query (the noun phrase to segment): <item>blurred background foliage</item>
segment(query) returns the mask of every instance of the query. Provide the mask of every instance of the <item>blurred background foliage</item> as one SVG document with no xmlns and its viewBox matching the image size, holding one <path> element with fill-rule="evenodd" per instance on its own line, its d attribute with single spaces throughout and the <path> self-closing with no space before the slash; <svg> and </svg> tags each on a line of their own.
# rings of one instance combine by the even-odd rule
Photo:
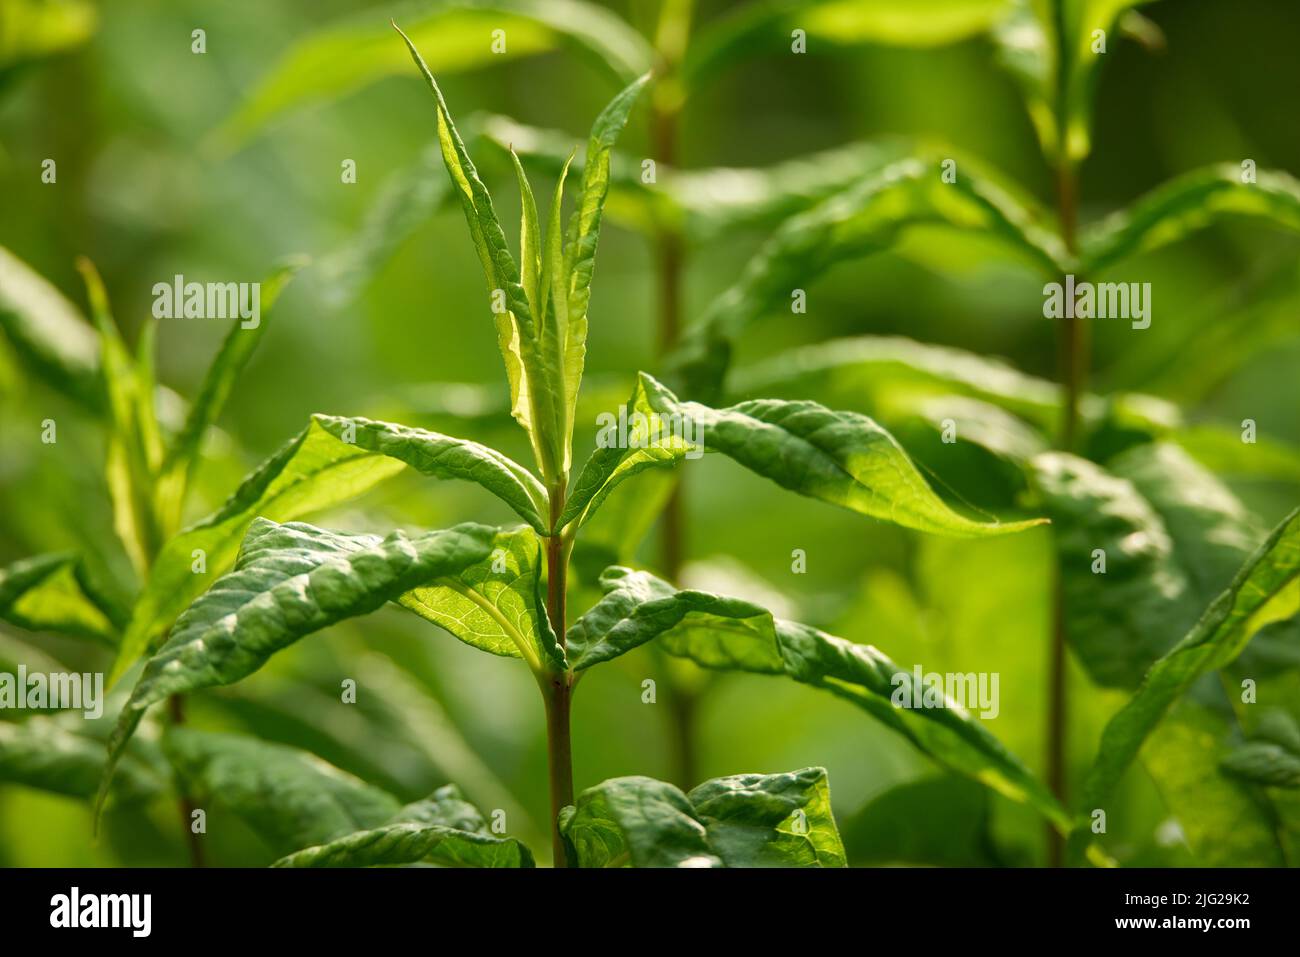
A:
<svg viewBox="0 0 1300 957">
<path fill-rule="evenodd" d="M 102 273 L 127 343 L 136 342 L 160 280 L 258 281 L 289 253 L 316 259 L 290 286 L 220 422 L 227 439 L 212 442 L 186 520 L 211 512 L 250 469 L 319 412 L 387 418 L 489 441 L 523 461 L 526 443 L 501 412 L 505 396 L 478 266 L 458 208 L 418 218 L 375 275 L 349 290 L 329 267 L 360 242 L 370 213 L 426 157 L 435 132 L 432 102 L 387 23 L 392 6 L 333 0 L 69 3 L 0 0 L 0 242 L 86 310 L 74 259 L 87 255 Z M 1042 769 L 1052 553 L 1048 529 L 971 543 L 916 534 L 791 496 L 725 461 L 708 458 L 688 478 L 685 581 L 744 596 L 932 671 L 999 671 L 1002 712 L 989 728 L 1038 774 Z M 453 779 L 482 807 L 511 809 L 513 832 L 541 849 L 547 800 L 543 719 L 525 670 L 482 655 L 393 608 L 305 641 L 243 684 L 190 699 L 190 723 L 302 747 L 410 801 Z M 917 140 L 982 160 L 1048 207 L 1055 188 L 1018 90 L 983 34 L 948 44 L 941 35 L 915 49 L 883 42 L 817 46 L 794 58 L 783 43 L 725 64 L 684 101 L 675 151 L 681 168 L 757 167 L 869 139 Z M 1080 168 L 1081 221 L 1088 224 L 1177 174 L 1217 161 L 1299 173 L 1300 6 L 1276 0 L 1163 0 L 1143 8 L 1164 42 L 1114 38 L 1097 86 L 1091 152 Z M 943 772 L 847 704 L 798 684 L 723 674 L 697 702 L 692 761 L 696 778 L 823 764 L 853 863 L 1028 864 L 1045 860 L 1041 821 L 1030 811 Z M 1140 335 L 1123 323 L 1094 323 L 1093 388 L 1150 392 L 1178 403 L 1191 423 L 1256 421 L 1268 440 L 1300 446 L 1300 323 L 1297 311 L 1299 238 L 1271 227 L 1228 221 L 1115 267 L 1108 279 L 1153 283 L 1154 322 Z M 841 264 L 809 283 L 806 315 L 775 314 L 753 328 L 736 355 L 739 367 L 820 340 L 872 332 L 1004 357 L 1023 372 L 1056 379 L 1055 325 L 1041 316 L 1041 277 L 995 243 L 926 225 L 883 254 Z M 76 547 L 107 582 L 130 582 L 101 478 L 104 436 L 96 418 L 41 383 L 0 340 L 0 562 Z M 497 114 L 583 142 L 592 118 L 622 83 L 598 64 L 520 29 L 507 56 L 483 56 L 496 15 L 485 12 L 433 67 L 456 116 Z M 0 784 L 0 865 L 184 864 L 187 853 L 169 800 L 112 808 L 97 841 L 83 800 Z M 641 703 L 641 682 L 665 665 L 643 648 L 584 682 L 573 715 L 577 787 L 627 773 L 675 780 L 682 766 L 669 707 Z M 658 369 L 654 247 L 618 219 L 611 204 L 591 310 L 587 374 L 612 409 L 640 368 Z M 297 42 L 340 17 L 372 25 L 393 74 L 317 103 L 249 118 L 254 89 Z M 504 506 L 474 487 L 402 477 L 322 521 L 343 530 L 434 528 L 466 520 L 512 523 Z M 1154 783 L 1141 772 L 1128 775 L 1109 849 L 1127 864 L 1181 864 L 1191 858 Z M 687 326 L 736 277 L 774 227 L 763 223 L 689 246 L 683 281 Z M 931 430 L 899 431 L 900 441 L 957 498 L 1000 510 L 1013 498 L 985 458 L 957 459 Z M 158 380 L 192 396 L 227 323 L 165 320 L 158 329 Z M 107 653 L 91 645 L 3 626 L 0 662 L 105 671 Z M 1100 690 L 1072 672 L 1070 774 L 1080 777 L 1123 694 Z M 265 864 L 276 854 L 219 805 L 209 811 L 209 859 L 216 864 Z M 1228 478 L 1234 492 L 1271 527 L 1296 500 L 1296 479 Z M 473 146 L 506 222 L 518 221 L 511 174 L 500 153 Z M 630 158 L 653 155 L 649 110 L 637 111 L 619 147 Z M 609 7 L 652 38 L 659 0 L 617 0 Z M 696 25 L 722 21 L 743 4 L 699 0 Z M 638 564 L 661 569 L 655 535 L 636 551 Z M 18 26 L 45 6 L 59 15 L 38 32 Z M 339 681 L 358 679 L 358 705 L 338 705 Z M 40 442 L 43 419 L 58 420 L 58 444 Z M 588 415 L 575 444 L 582 457 L 596 425 Z M 791 550 L 807 552 L 807 574 L 792 573 Z M 44 159 L 57 160 L 57 183 L 41 183 Z M 191 53 L 193 29 L 206 30 L 207 53 Z M 340 182 L 342 160 L 356 161 L 356 184 Z M 619 494 L 655 495 L 652 482 Z"/>
</svg>

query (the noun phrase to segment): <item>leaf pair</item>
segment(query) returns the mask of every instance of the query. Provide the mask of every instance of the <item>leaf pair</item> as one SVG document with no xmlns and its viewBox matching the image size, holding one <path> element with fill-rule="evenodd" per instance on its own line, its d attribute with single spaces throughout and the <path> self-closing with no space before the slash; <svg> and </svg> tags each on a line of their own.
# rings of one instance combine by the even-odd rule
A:
<svg viewBox="0 0 1300 957">
<path fill-rule="evenodd" d="M 511 394 L 511 413 L 528 434 L 543 477 L 549 487 L 563 486 L 570 467 L 574 409 L 584 366 L 591 282 L 602 211 L 609 188 L 610 151 L 649 75 L 640 77 L 619 94 L 595 120 L 584 165 L 582 192 L 565 234 L 561 224 L 563 193 L 567 167 L 560 173 L 544 235 L 530 187 L 518 158 L 514 159 L 523 203 L 519 265 L 510 253 L 490 197 L 455 126 L 436 81 L 413 44 L 401 34 L 435 97 L 440 148 L 456 195 L 460 199 L 487 281 Z"/>
<path fill-rule="evenodd" d="M 685 794 L 671 784 L 644 777 L 627 777 L 608 780 L 579 794 L 574 805 L 561 812 L 559 826 L 572 860 L 582 867 L 845 867 L 844 850 L 831 812 L 828 782 L 823 768 L 807 768 L 800 771 L 771 775 L 749 774 L 711 779 Z"/>
</svg>

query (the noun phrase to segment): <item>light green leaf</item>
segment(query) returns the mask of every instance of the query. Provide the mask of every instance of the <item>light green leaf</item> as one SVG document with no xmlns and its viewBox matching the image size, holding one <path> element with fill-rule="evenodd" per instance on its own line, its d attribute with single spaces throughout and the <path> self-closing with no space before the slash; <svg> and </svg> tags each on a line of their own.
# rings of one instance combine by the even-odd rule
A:
<svg viewBox="0 0 1300 957">
<path fill-rule="evenodd" d="M 212 800 L 242 818 L 278 855 L 309 845 L 322 843 L 357 830 L 381 824 L 400 811 L 400 801 L 385 792 L 373 787 L 305 751 L 243 736 L 200 731 L 185 727 L 171 727 L 163 738 L 163 749 L 188 797 L 204 801 Z"/>
<path fill-rule="evenodd" d="M 455 575 L 490 555 L 496 529 L 481 525 L 467 524 L 410 538 L 399 532 L 358 550 L 354 540 L 307 526 L 281 526 L 259 519 L 250 529 L 234 571 L 222 577 L 177 619 L 164 646 L 149 660 L 119 718 L 109 743 L 110 763 L 104 779 L 107 785 L 113 762 L 149 707 L 173 694 L 233 683 L 258 670 L 271 656 L 305 636 L 344 619 L 364 615 L 435 579 Z M 321 552 L 333 549 L 334 557 L 322 563 Z M 289 538 L 297 540 L 297 547 L 285 547 Z"/>
<path fill-rule="evenodd" d="M 790 52 L 793 29 L 805 31 L 808 52 L 818 52 L 829 46 L 872 44 L 925 48 L 952 43 L 986 32 L 1005 11 L 1005 0 L 930 0 L 922 6 L 908 0 L 757 0 L 703 27 L 692 41 L 683 68 L 687 85 L 698 89 L 738 59 L 764 52 Z"/>
<path fill-rule="evenodd" d="M 103 404 L 103 384 L 99 366 L 99 347 L 96 335 L 76 307 L 51 284 L 5 248 L 0 247 L 0 328 L 18 354 L 35 369 L 41 380 L 90 409 L 99 411 Z"/>
<path fill-rule="evenodd" d="M 366 419 L 316 415 L 306 429 L 251 474 L 220 510 L 169 540 L 159 554 L 137 604 L 108 681 L 115 682 L 146 650 L 154 637 L 169 628 L 177 616 L 233 561 L 246 529 L 255 516 L 283 522 L 333 506 L 358 495 L 408 466 L 434 478 L 473 481 L 502 498 L 538 531 L 546 527 L 539 511 L 546 496 L 538 481 L 526 469 L 496 451 L 467 440 Z"/>
<path fill-rule="evenodd" d="M 0 12 L 0 82 L 7 78 L 8 71 L 21 64 L 63 52 L 85 42 L 94 32 L 98 24 L 98 13 L 93 5 L 82 0 L 7 0 Z"/>
<path fill-rule="evenodd" d="M 87 638 L 111 645 L 116 644 L 120 622 L 115 625 L 116 612 L 88 582 L 83 564 L 76 555 L 63 553 L 38 556 L 18 561 L 0 570 L 0 618 L 30 631 L 44 631 Z"/>
<path fill-rule="evenodd" d="M 564 256 L 564 306 L 556 301 L 556 314 L 565 325 L 562 331 L 564 364 L 563 368 L 565 421 L 563 425 L 564 473 L 568 472 L 574 413 L 585 361 L 589 304 L 602 215 L 610 187 L 611 152 L 626 123 L 630 112 L 650 78 L 648 72 L 632 82 L 605 107 L 593 123 L 582 171 L 582 186 L 575 210 L 570 219 Z"/>
<path fill-rule="evenodd" d="M 1154 663 L 1136 693 L 1106 726 L 1095 761 L 1087 776 L 1081 808 L 1101 808 L 1153 729 L 1176 700 L 1202 675 L 1232 663 L 1257 631 L 1267 623 L 1294 615 L 1300 604 L 1300 588 L 1295 584 L 1300 575 L 1300 509 L 1288 516 L 1246 562 L 1228 588 L 1213 601 L 1200 620 L 1174 648 Z M 1086 821 L 1081 821 L 1071 842 L 1076 851 L 1085 848 L 1092 838 Z"/>
<path fill-rule="evenodd" d="M 777 619 L 758 605 L 701 591 L 681 591 L 647 573 L 617 567 L 608 569 L 600 582 L 607 595 L 568 630 L 567 646 L 574 669 L 579 671 L 655 639 L 668 654 L 688 658 L 705 668 L 785 676 L 845 697 L 944 765 L 976 779 L 1013 800 L 1030 805 L 1060 826 L 1068 820 L 1063 810 L 1017 758 L 980 725 L 980 721 L 946 698 L 943 707 L 915 708 L 896 706 L 893 698 L 911 702 L 914 677 L 872 646 L 855 644 L 797 623 Z"/>
<path fill-rule="evenodd" d="M 690 445 L 723 454 L 785 488 L 863 514 L 921 531 L 967 537 L 1013 533 L 1042 522 L 980 523 L 953 512 L 931 489 L 893 438 L 872 420 L 857 413 L 832 411 L 815 403 L 754 399 L 719 411 L 694 402 L 682 402 L 651 377 L 642 372 L 627 411 L 628 433 L 626 441 L 612 425 L 598 436 L 598 447 L 580 475 L 559 522 L 584 520 L 616 484 L 645 467 L 673 464 L 686 457 Z"/>
<path fill-rule="evenodd" d="M 913 158 L 890 165 L 783 223 L 746 267 L 740 278 L 711 304 L 699 321 L 687 330 L 684 342 L 672 358 L 673 366 L 683 372 L 691 394 L 706 402 L 715 399 L 729 364 L 732 346 L 750 324 L 784 303 L 788 308 L 790 289 L 807 288 L 810 281 L 836 263 L 889 249 L 908 226 L 936 223 L 997 237 L 1045 274 L 1056 275 L 1064 270 L 1066 254 L 1060 239 L 1041 224 L 1045 218 L 1005 186 L 996 183 L 974 163 L 963 159 L 956 183 L 944 183 L 941 177 L 940 157 L 929 158 Z"/>
<path fill-rule="evenodd" d="M 487 189 L 480 177 L 454 124 L 437 82 L 410 39 L 401 34 L 417 67 L 424 76 L 435 98 L 439 140 L 444 160 L 484 270 L 495 319 L 499 349 L 502 353 L 510 388 L 512 414 L 528 435 L 538 464 L 548 484 L 556 484 L 562 477 L 562 394 L 557 393 L 554 370 L 548 377 L 540 334 L 540 317 L 534 317 L 518 266 L 511 255 Z"/>
<path fill-rule="evenodd" d="M 1020 84 L 1044 153 L 1054 162 L 1058 159 L 1074 164 L 1090 153 L 1091 114 L 1098 69 L 1106 53 L 1094 47 L 1097 30 L 1105 35 L 1105 51 L 1114 52 L 1117 22 L 1127 12 L 1149 0 L 1014 0 L 1008 13 L 992 32 L 1003 65 Z"/>
<path fill-rule="evenodd" d="M 596 4 L 575 0 L 446 0 L 442 2 L 391 5 L 361 13 L 313 32 L 294 45 L 268 72 L 242 106 L 223 125 L 217 138 L 226 148 L 237 148 L 272 120 L 310 103 L 331 100 L 364 88 L 386 77 L 405 74 L 406 60 L 392 42 L 388 21 L 394 17 L 440 72 L 459 72 L 502 60 L 531 56 L 564 47 L 577 49 L 622 83 L 648 70 L 653 55 L 646 41 L 616 14 Z M 505 48 L 497 52 L 490 41 L 497 29 L 505 31 Z"/>
<path fill-rule="evenodd" d="M 236 382 L 261 340 L 280 293 L 305 262 L 294 260 L 276 269 L 261 284 L 260 298 L 261 318 L 256 325 L 246 329 L 241 321 L 233 324 L 207 371 L 196 398 L 179 433 L 168 448 L 163 467 L 164 473 L 176 469 L 186 472 L 192 468 L 208 429 L 215 423 Z"/>
<path fill-rule="evenodd" d="M 1243 182 L 1243 168 L 1232 164 L 1224 164 L 1192 171 L 1162 185 L 1127 208 L 1110 216 L 1085 232 L 1081 239 L 1081 268 L 1089 274 L 1100 272 L 1129 257 L 1163 246 L 1226 215 L 1254 216 L 1291 232 L 1300 231 L 1300 183 L 1287 172 L 1258 170 L 1255 183 Z"/>
<path fill-rule="evenodd" d="M 1217 474 L 1231 477 L 1281 480 L 1300 484 L 1300 449 L 1288 444 L 1258 437 L 1254 443 L 1243 442 L 1241 429 L 1211 425 L 1201 425 L 1179 430 L 1172 439 L 1199 462 Z"/>
</svg>

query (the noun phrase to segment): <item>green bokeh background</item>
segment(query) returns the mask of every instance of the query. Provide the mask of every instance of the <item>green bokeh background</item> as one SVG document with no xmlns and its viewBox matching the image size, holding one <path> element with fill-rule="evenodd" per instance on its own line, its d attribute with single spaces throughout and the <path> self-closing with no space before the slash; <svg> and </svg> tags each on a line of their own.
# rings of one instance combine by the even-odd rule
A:
<svg viewBox="0 0 1300 957">
<path fill-rule="evenodd" d="M 97 263 L 129 343 L 150 311 L 152 284 L 172 277 L 256 281 L 288 253 L 326 254 L 349 241 L 388 176 L 411 164 L 434 137 L 434 107 L 414 72 L 284 119 L 233 156 L 211 156 L 203 144 L 289 44 L 321 23 L 369 5 L 337 2 L 115 2 L 100 6 L 100 29 L 84 46 L 26 68 L 0 89 L 0 242 L 85 306 L 73 259 L 84 254 Z M 1046 530 L 978 543 L 926 538 L 791 496 L 721 459 L 688 470 L 690 580 L 780 602 L 782 613 L 879 646 L 900 663 L 1001 673 L 1002 712 L 990 729 L 1041 774 L 1051 555 Z M 412 801 L 448 779 L 444 751 L 427 723 L 443 716 L 539 826 L 547 813 L 541 704 L 524 667 L 480 654 L 416 618 L 391 609 L 304 641 L 241 685 L 194 697 L 190 711 L 196 726 L 240 730 L 306 748 Z M 326 302 L 308 269 L 293 284 L 220 422 L 242 448 L 217 456 L 189 510 L 195 518 L 217 505 L 249 468 L 302 427 L 311 412 L 400 415 L 411 424 L 439 426 L 407 401 L 409 386 L 448 381 L 504 386 L 480 271 L 460 210 L 447 209 L 422 226 L 354 304 Z M 1300 6 L 1278 0 L 1164 0 L 1143 9 L 1168 39 L 1161 53 L 1116 40 L 1099 81 L 1093 153 L 1081 169 L 1082 220 L 1090 223 L 1185 169 L 1246 158 L 1299 175 Z M 746 60 L 685 106 L 679 146 L 682 166 L 757 166 L 859 139 L 897 133 L 944 141 L 995 166 L 1049 205 L 1052 183 L 1014 83 L 995 67 L 990 43 L 980 40 L 919 52 L 877 46 Z M 941 781 L 871 815 L 861 810 L 900 783 L 935 779 L 937 768 L 847 704 L 804 687 L 758 677 L 724 676 L 712 684 L 697 714 L 698 777 L 825 765 L 845 838 L 861 863 L 920 814 L 950 820 L 956 836 L 939 850 L 955 863 L 1041 863 L 1042 826 L 1032 813 L 961 782 Z M 808 314 L 769 317 L 741 347 L 740 363 L 836 335 L 896 334 L 1004 357 L 1026 372 L 1055 378 L 1055 327 L 1041 316 L 1040 280 L 997 249 L 939 230 L 924 230 L 891 252 L 840 266 L 808 285 Z M 1300 239 L 1253 223 L 1226 223 L 1123 265 L 1110 279 L 1154 283 L 1153 326 L 1136 336 L 1123 323 L 1095 323 L 1094 386 L 1138 390 L 1241 315 L 1240 302 L 1272 282 L 1295 296 Z M 0 562 L 89 541 L 103 566 L 121 568 L 101 479 L 102 430 L 4 356 L 0 367 Z M 83 803 L 0 785 L 0 865 L 183 864 L 186 855 L 170 804 L 112 813 L 97 842 Z M 641 703 L 641 682 L 662 667 L 644 648 L 591 675 L 575 699 L 574 757 L 578 788 L 624 773 L 674 777 L 673 739 L 666 707 Z M 441 85 L 457 117 L 483 109 L 570 133 L 576 145 L 615 89 L 604 75 L 574 55 L 549 54 L 446 76 Z M 588 374 L 628 384 L 637 368 L 655 369 L 653 250 L 643 237 L 606 225 L 591 308 Z M 1300 444 L 1300 318 L 1290 337 L 1238 367 L 1185 413 L 1194 421 L 1255 419 L 1269 437 Z M 481 489 L 405 478 L 318 522 L 347 530 L 436 527 L 465 520 L 511 523 L 512 515 Z M 1138 771 L 1127 778 L 1121 848 L 1128 863 L 1184 863 L 1152 784 Z M 192 395 L 227 326 L 220 321 L 171 320 L 159 328 L 158 377 L 183 395 Z M 691 252 L 684 287 L 688 321 L 731 282 L 765 237 L 756 232 Z M 1090 689 L 1074 675 L 1071 771 L 1079 779 L 1102 724 L 1122 699 Z M 264 864 L 273 856 L 236 819 L 211 810 L 207 845 L 216 864 Z M 22 639 L 73 668 L 103 670 L 107 661 L 82 644 L 4 631 L 5 649 Z M 1252 481 L 1233 488 L 1271 526 L 1296 498 L 1293 486 Z M 513 181 L 498 164 L 490 183 L 509 232 L 518 218 Z M 648 112 L 637 111 L 621 144 L 631 156 L 647 156 Z M 522 433 L 486 428 L 471 436 L 526 457 Z M 382 676 L 393 660 L 423 708 L 405 708 Z M 656 3 L 611 4 L 648 34 Z M 359 678 L 360 704 L 337 704 L 340 680 Z M 41 445 L 40 420 L 58 420 L 59 444 Z M 699 22 L 725 14 L 729 3 L 701 2 Z M 207 54 L 190 53 L 190 30 L 207 30 Z M 41 184 L 43 159 L 57 159 L 58 184 Z M 339 182 L 342 159 L 356 160 L 357 184 Z M 574 454 L 583 459 L 595 423 L 584 423 Z M 791 551 L 807 552 L 807 574 L 792 574 Z M 653 533 L 640 552 L 650 568 L 658 561 Z M 931 269 L 936 256 L 963 268 Z"/>
</svg>

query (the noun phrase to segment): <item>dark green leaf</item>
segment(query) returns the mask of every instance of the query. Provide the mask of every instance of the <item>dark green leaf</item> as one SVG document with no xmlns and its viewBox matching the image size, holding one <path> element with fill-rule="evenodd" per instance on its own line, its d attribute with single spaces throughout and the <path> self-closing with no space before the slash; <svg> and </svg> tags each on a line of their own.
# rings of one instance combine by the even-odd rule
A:
<svg viewBox="0 0 1300 957">
<path fill-rule="evenodd" d="M 1095 762 L 1087 775 L 1081 807 L 1087 809 L 1101 808 L 1153 729 L 1176 700 L 1203 674 L 1231 663 L 1246 646 L 1253 634 L 1267 622 L 1293 616 L 1300 601 L 1296 581 L 1300 574 L 1300 510 L 1287 517 L 1249 559 L 1228 588 L 1212 602 L 1200 620 L 1174 648 L 1154 663 L 1137 692 L 1107 724 Z M 1072 843 L 1077 851 L 1087 846 L 1091 836 L 1086 819 L 1077 829 Z"/>
<path fill-rule="evenodd" d="M 307 752 L 238 735 L 214 733 L 173 726 L 163 738 L 163 748 L 188 796 L 199 801 L 212 800 L 241 817 L 277 855 L 384 823 L 401 809 L 396 798 L 346 773 Z"/>
</svg>

